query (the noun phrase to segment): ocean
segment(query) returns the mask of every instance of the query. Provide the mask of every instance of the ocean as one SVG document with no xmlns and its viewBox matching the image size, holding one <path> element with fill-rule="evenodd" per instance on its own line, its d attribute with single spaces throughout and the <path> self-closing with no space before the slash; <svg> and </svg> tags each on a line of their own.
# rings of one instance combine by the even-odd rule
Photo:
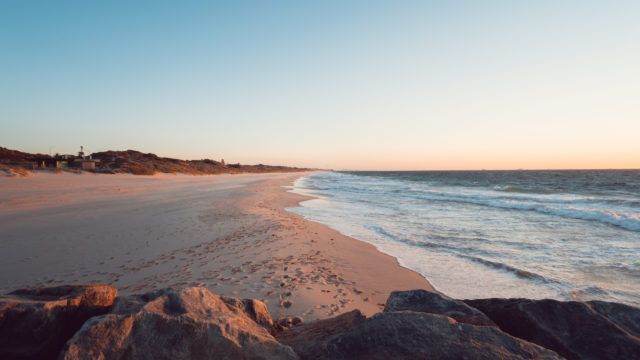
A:
<svg viewBox="0 0 640 360">
<path fill-rule="evenodd" d="M 640 170 L 577 171 L 431 171 L 409 172 L 320 172 L 298 179 L 291 191 L 316 197 L 290 210 L 308 219 L 328 225 L 344 234 L 373 244 L 381 251 L 396 257 L 400 264 L 421 274 L 439 290 L 455 298 L 517 297 L 569 300 L 606 300 L 640 306 Z"/>
</svg>

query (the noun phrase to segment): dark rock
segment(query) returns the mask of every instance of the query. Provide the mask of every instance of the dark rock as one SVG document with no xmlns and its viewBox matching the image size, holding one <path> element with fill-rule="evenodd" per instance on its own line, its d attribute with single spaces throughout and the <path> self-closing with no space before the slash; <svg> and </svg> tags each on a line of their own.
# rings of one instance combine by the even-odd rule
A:
<svg viewBox="0 0 640 360">
<path fill-rule="evenodd" d="M 333 336 L 327 341 L 320 358 L 329 359 L 493 359 L 561 359 L 556 353 L 506 334 L 495 327 L 472 325 L 458 322 L 447 316 L 407 311 L 379 313 L 344 332 Z"/>
<path fill-rule="evenodd" d="M 367 318 L 358 310 L 354 310 L 333 318 L 325 319 L 303 324 L 290 328 L 283 327 L 283 331 L 276 333 L 276 338 L 282 343 L 291 346 L 302 359 L 310 359 L 321 358 L 325 348 L 327 340 L 334 335 L 342 333 L 350 329 L 357 324 L 362 322 Z"/>
<path fill-rule="evenodd" d="M 61 356 L 61 360 L 82 359 L 170 359 L 174 360 L 185 359 L 297 359 L 297 356 L 290 347 L 282 345 L 239 306 L 233 305 L 245 302 L 225 300 L 203 288 L 189 288 L 179 291 L 167 289 L 140 296 L 130 297 L 117 301 L 113 313 L 89 319 L 67 344 L 64 352 Z"/>
<path fill-rule="evenodd" d="M 275 334 L 279 342 L 291 346 L 302 359 L 418 359 L 422 358 L 435 359 L 560 359 L 554 352 L 510 336 L 493 327 L 475 326 L 458 322 L 446 316 L 406 311 L 379 313 L 368 320 L 357 310 L 336 317 L 303 324 Z"/>
<path fill-rule="evenodd" d="M 488 316 L 504 331 L 510 334 L 553 350 L 568 359 L 640 359 L 640 340 L 639 336 L 640 320 L 640 309 L 620 304 L 597 301 L 587 303 L 570 301 L 515 299 L 479 299 L 477 300 L 465 300 L 466 303 L 481 310 Z"/>
<path fill-rule="evenodd" d="M 107 313 L 113 304 L 117 294 L 117 289 L 107 285 L 96 284 L 80 286 L 63 286 L 34 289 L 21 289 L 4 296 L 0 296 L 0 359 L 56 359 L 66 341 L 79 329 L 86 320 L 94 316 Z"/>
<path fill-rule="evenodd" d="M 640 338 L 640 309 L 627 305 L 618 303 L 599 301 L 589 301 L 587 303 L 592 309 L 613 322 L 627 332 L 635 336 Z"/>
<path fill-rule="evenodd" d="M 316 358 L 333 359 L 486 359 L 562 359 L 557 354 L 549 350 L 506 334 L 495 327 L 477 326 L 458 322 L 447 316 L 424 313 L 403 311 L 401 312 L 387 312 L 379 313 L 344 332 L 333 336 L 328 340 L 321 356 Z"/>
<path fill-rule="evenodd" d="M 286 316 L 288 317 L 281 318 L 274 322 L 274 326 L 275 330 L 279 331 L 290 328 L 294 326 L 296 326 L 302 323 L 303 319 L 299 317 L 295 316 Z"/>
<path fill-rule="evenodd" d="M 474 325 L 489 326 L 496 326 L 493 321 L 480 311 L 468 305 L 461 301 L 452 299 L 441 294 L 424 290 L 411 290 L 409 291 L 393 291 L 387 300 L 384 310 L 385 312 L 398 311 L 410 311 L 446 315 L 460 322 Z"/>
</svg>

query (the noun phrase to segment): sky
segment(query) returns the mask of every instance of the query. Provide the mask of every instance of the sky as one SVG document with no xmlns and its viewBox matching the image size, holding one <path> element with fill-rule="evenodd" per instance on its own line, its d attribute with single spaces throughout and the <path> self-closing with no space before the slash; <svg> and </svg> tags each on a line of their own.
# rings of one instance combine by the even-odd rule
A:
<svg viewBox="0 0 640 360">
<path fill-rule="evenodd" d="M 224 158 L 227 162 L 258 163 L 359 170 L 615 168 L 640 168 L 640 1 L 250 1 L 72 1 L 0 0 L 0 146 L 31 152 L 75 153 L 82 144 L 89 152 L 132 149 L 185 159 Z"/>
</svg>

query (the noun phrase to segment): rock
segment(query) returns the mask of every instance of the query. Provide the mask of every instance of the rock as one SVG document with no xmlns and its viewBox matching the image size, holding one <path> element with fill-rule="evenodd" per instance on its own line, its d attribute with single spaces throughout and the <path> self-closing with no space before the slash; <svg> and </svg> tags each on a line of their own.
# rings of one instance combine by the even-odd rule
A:
<svg viewBox="0 0 640 360">
<path fill-rule="evenodd" d="M 62 286 L 34 289 L 21 289 L 0 297 L 0 359 L 55 359 L 66 342 L 79 329 L 86 320 L 94 316 L 107 313 L 113 304 L 117 294 L 117 290 L 111 286 L 99 284 L 79 286 Z"/>
<path fill-rule="evenodd" d="M 460 322 L 474 325 L 489 326 L 496 326 L 495 323 L 480 311 L 468 305 L 461 301 L 452 299 L 441 294 L 424 290 L 411 290 L 409 291 L 393 291 L 388 298 L 384 310 L 385 312 L 398 311 L 410 311 L 446 315 Z"/>
<path fill-rule="evenodd" d="M 517 299 L 479 299 L 477 300 L 465 300 L 466 303 L 481 310 L 488 316 L 504 331 L 510 334 L 553 350 L 568 359 L 640 359 L 640 309 L 625 305 L 598 301 L 587 302 Z"/>
<path fill-rule="evenodd" d="M 326 346 L 326 342 L 331 336 L 345 332 L 366 319 L 364 315 L 358 310 L 354 310 L 333 318 L 325 319 L 299 325 L 288 329 L 284 328 L 283 331 L 276 333 L 277 340 L 282 343 L 291 346 L 302 359 L 311 359 L 320 358 L 323 353 Z"/>
<path fill-rule="evenodd" d="M 265 303 L 259 300 L 253 299 L 242 299 L 220 296 L 220 297 L 230 309 L 235 312 L 242 312 L 260 325 L 270 330 L 273 325 L 273 321 Z"/>
<path fill-rule="evenodd" d="M 175 359 L 294 359 L 298 358 L 291 348 L 277 342 L 274 337 L 239 306 L 237 301 L 226 301 L 202 287 L 194 287 L 179 291 L 168 289 L 158 291 L 144 295 L 126 298 L 116 304 L 113 313 L 90 319 L 74 336 L 67 344 L 61 360 L 84 359 Z"/>
<path fill-rule="evenodd" d="M 384 311 L 368 319 L 357 310 L 332 318 L 306 323 L 299 317 L 287 317 L 274 321 L 263 301 L 218 296 L 201 287 L 178 290 L 165 289 L 145 294 L 116 299 L 116 289 L 106 285 L 86 285 L 17 290 L 0 298 L 0 359 L 99 359 L 103 360 L 156 359 L 382 359 L 561 359 L 560 355 L 570 359 L 640 359 L 640 309 L 626 305 L 599 301 L 583 302 L 564 302 L 552 300 L 490 299 L 457 301 L 440 294 L 420 290 L 393 292 L 387 301 Z"/>
<path fill-rule="evenodd" d="M 635 336 L 640 338 L 640 309 L 628 305 L 617 303 L 601 301 L 589 301 L 587 303 L 592 309 L 616 324 L 625 331 Z"/>
<path fill-rule="evenodd" d="M 281 318 L 274 322 L 274 328 L 276 331 L 280 331 L 286 329 L 296 326 L 302 323 L 303 319 L 299 317 L 295 316 L 286 316 L 288 317 Z"/>
<path fill-rule="evenodd" d="M 320 356 L 316 356 L 312 358 L 335 359 L 475 359 L 562 359 L 556 353 L 520 339 L 511 336 L 494 327 L 472 325 L 458 322 L 446 316 L 418 312 L 403 311 L 399 312 L 382 312 L 357 324 L 347 331 L 333 336 L 328 339 Z"/>
<path fill-rule="evenodd" d="M 475 326 L 458 322 L 445 316 L 408 311 L 380 313 L 367 320 L 357 309 L 336 317 L 303 324 L 275 334 L 279 342 L 291 346 L 302 359 L 414 359 L 418 358 L 441 359 L 528 359 L 532 358 L 545 359 L 560 359 L 554 352 L 510 336 L 493 327 Z"/>
</svg>

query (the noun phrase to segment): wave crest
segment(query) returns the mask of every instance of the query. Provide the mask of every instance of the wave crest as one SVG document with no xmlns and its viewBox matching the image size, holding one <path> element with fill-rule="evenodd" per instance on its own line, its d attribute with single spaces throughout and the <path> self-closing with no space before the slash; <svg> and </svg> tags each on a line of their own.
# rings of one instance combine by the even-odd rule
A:
<svg viewBox="0 0 640 360">
<path fill-rule="evenodd" d="M 536 212 L 560 217 L 598 222 L 616 226 L 632 231 L 640 231 L 640 211 L 630 208 L 620 208 L 615 209 L 610 205 L 598 203 L 587 199 L 539 197 L 527 196 L 508 197 L 502 196 L 493 196 L 489 194 L 463 194 L 430 190 L 416 195 L 423 200 L 465 203 L 497 208 Z"/>
</svg>

